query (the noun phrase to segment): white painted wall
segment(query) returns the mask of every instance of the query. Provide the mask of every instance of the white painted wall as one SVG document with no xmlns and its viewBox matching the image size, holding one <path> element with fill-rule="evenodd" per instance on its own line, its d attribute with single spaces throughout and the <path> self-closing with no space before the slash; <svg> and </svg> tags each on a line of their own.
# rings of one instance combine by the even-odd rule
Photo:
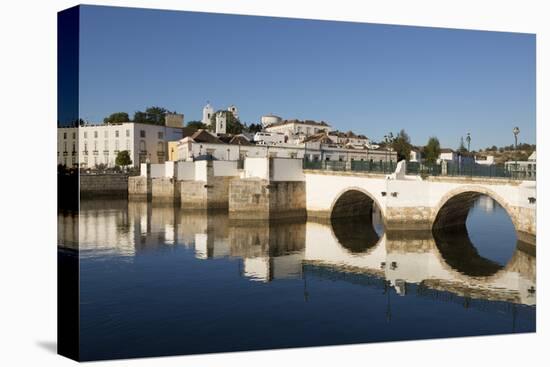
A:
<svg viewBox="0 0 550 367">
<path fill-rule="evenodd" d="M 238 166 L 237 161 L 213 161 L 213 172 L 214 176 L 237 176 L 239 175 L 239 171 L 236 166 Z"/>
<path fill-rule="evenodd" d="M 266 158 L 250 158 L 246 157 L 244 164 L 244 178 L 259 178 L 269 180 L 269 160 Z"/>
<path fill-rule="evenodd" d="M 302 159 L 280 158 L 272 158 L 272 166 L 271 179 L 274 181 L 304 181 L 305 177 L 302 167 L 303 163 Z"/>
<path fill-rule="evenodd" d="M 195 181 L 202 181 L 206 182 L 207 180 L 207 165 L 208 161 L 204 160 L 202 161 L 196 161 L 194 162 L 195 166 Z"/>
<path fill-rule="evenodd" d="M 150 164 L 151 170 L 151 178 L 156 178 L 165 177 L 165 165 L 163 164 Z"/>
<path fill-rule="evenodd" d="M 165 167 L 165 177 L 169 178 L 173 178 L 176 172 L 176 165 L 174 161 L 166 161 L 164 165 Z"/>
<path fill-rule="evenodd" d="M 178 162 L 177 163 L 177 174 L 178 180 L 195 180 L 195 162 L 187 161 L 180 161 Z"/>
</svg>

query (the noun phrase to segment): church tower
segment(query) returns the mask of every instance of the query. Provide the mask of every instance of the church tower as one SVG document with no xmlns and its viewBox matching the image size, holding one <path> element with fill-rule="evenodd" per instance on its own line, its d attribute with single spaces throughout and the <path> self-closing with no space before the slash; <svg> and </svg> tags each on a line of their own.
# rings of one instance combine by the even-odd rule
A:
<svg viewBox="0 0 550 367">
<path fill-rule="evenodd" d="M 216 128 L 215 130 L 216 134 L 226 134 L 227 116 L 225 112 L 221 111 L 216 114 Z"/>
<path fill-rule="evenodd" d="M 235 118 L 238 119 L 239 119 L 238 110 L 236 106 L 234 105 L 232 105 L 228 107 L 227 110 L 232 113 Z"/>
<path fill-rule="evenodd" d="M 214 114 L 214 110 L 212 106 L 211 106 L 209 102 L 207 102 L 206 106 L 203 107 L 202 123 L 206 125 L 210 125 L 211 123 L 211 118 Z"/>
</svg>

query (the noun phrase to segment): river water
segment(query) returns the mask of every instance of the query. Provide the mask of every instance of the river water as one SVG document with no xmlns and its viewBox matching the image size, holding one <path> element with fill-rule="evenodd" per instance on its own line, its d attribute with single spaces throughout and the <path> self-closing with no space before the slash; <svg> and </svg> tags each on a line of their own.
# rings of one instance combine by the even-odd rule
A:
<svg viewBox="0 0 550 367">
<path fill-rule="evenodd" d="M 90 360 L 263 349 L 528 332 L 535 332 L 536 296 L 534 247 L 518 240 L 506 211 L 490 198 L 481 197 L 470 210 L 465 231 L 449 233 L 413 232 L 385 233 L 376 211 L 372 225 L 366 219 L 326 222 L 243 223 L 230 221 L 226 213 L 200 213 L 142 203 L 94 200 L 82 202 L 80 216 L 63 212 L 58 218 L 63 247 L 59 248 L 59 259 L 75 258 L 75 240 L 80 239 L 80 350 L 82 360 Z"/>
</svg>

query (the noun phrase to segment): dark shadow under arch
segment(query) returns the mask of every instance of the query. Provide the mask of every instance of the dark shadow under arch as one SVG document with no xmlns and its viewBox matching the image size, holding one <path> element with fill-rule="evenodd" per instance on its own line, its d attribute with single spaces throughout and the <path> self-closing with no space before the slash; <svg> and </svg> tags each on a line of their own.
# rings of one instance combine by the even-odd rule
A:
<svg viewBox="0 0 550 367">
<path fill-rule="evenodd" d="M 484 194 L 473 191 L 468 191 L 457 194 L 446 201 L 439 210 L 436 216 L 433 226 L 433 230 L 441 230 L 446 228 L 454 232 L 460 230 L 466 230 L 466 220 L 470 210 L 473 206 L 475 201 Z"/>
<path fill-rule="evenodd" d="M 333 205 L 331 213 L 331 225 L 334 233 L 337 239 L 342 246 L 352 253 L 362 253 L 376 246 L 380 238 L 373 225 L 373 210 L 376 202 L 369 195 L 362 191 L 355 189 L 350 189 L 339 196 Z"/>
<path fill-rule="evenodd" d="M 455 227 L 454 230 L 434 230 L 433 233 L 436 245 L 444 261 L 451 267 L 457 271 L 468 276 L 483 277 L 491 276 L 505 267 L 496 262 L 482 257 L 470 239 L 468 232 L 465 226 L 460 229 Z"/>
<path fill-rule="evenodd" d="M 372 216 L 372 212 L 374 201 L 370 196 L 363 192 L 355 189 L 350 189 L 339 196 L 333 205 L 331 213 L 331 219 L 344 218 L 363 216 Z"/>
<path fill-rule="evenodd" d="M 340 244 L 351 253 L 363 253 L 376 246 L 379 241 L 380 237 L 377 232 L 376 232 L 372 223 L 372 215 L 368 215 L 364 216 L 360 216 L 345 218 L 331 218 L 331 225 L 335 236 Z"/>
</svg>

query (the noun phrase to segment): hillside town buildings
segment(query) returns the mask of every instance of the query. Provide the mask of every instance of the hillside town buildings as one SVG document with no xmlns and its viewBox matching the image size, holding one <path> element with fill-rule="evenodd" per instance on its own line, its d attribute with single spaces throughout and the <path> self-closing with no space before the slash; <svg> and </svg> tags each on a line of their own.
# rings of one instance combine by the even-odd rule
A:
<svg viewBox="0 0 550 367">
<path fill-rule="evenodd" d="M 345 162 L 362 161 L 378 163 L 387 162 L 397 162 L 397 155 L 395 151 L 373 144 L 368 137 L 351 131 L 343 132 L 334 129 L 329 123 L 322 121 L 292 119 L 288 120 L 271 113 L 260 117 L 261 131 L 256 133 L 228 134 L 227 127 L 230 115 L 238 119 L 240 113 L 234 104 L 217 111 L 208 102 L 202 109 L 202 122 L 209 129 L 196 129 L 184 127 L 184 114 L 167 113 L 164 125 L 129 122 L 99 124 L 95 125 L 87 124 L 77 127 L 59 127 L 58 132 L 58 164 L 68 167 L 92 168 L 116 166 L 116 158 L 119 152 L 127 150 L 133 166 L 139 166 L 142 162 L 163 163 L 167 161 L 189 161 L 205 159 L 241 161 L 248 157 L 300 158 L 312 162 Z M 452 149 L 442 148 L 436 163 L 494 165 L 494 156 L 483 159 L 477 159 L 472 155 L 462 155 Z M 528 161 L 517 162 L 518 167 L 534 176 L 536 172 L 536 154 L 532 154 Z M 422 148 L 414 147 L 410 153 L 409 162 L 424 162 Z M 515 162 L 506 162 L 506 168 L 510 169 Z"/>
</svg>

